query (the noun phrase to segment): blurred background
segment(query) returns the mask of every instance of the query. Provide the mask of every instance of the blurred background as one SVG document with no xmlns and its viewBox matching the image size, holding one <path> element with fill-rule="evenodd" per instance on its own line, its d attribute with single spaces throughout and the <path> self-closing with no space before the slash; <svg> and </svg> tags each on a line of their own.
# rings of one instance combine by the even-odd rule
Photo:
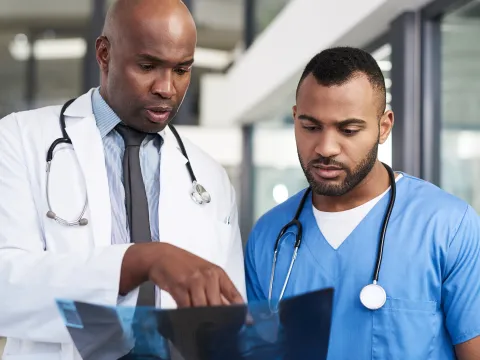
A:
<svg viewBox="0 0 480 360">
<path fill-rule="evenodd" d="M 335 0 L 184 0 L 196 19 L 199 34 L 191 87 L 175 123 L 181 135 L 189 138 L 218 160 L 227 170 L 236 189 L 244 242 L 253 224 L 264 213 L 307 185 L 298 162 L 292 126 L 291 107 L 294 103 L 294 91 L 304 65 L 316 53 L 330 46 L 347 45 L 364 48 L 373 54 L 385 74 L 388 106 L 395 111 L 395 125 L 391 138 L 380 149 L 380 159 L 400 170 L 427 180 L 469 202 L 476 210 L 480 208 L 480 2 L 469 0 Z M 98 85 L 98 71 L 94 53 L 94 41 L 101 31 L 106 9 L 113 0 L 0 0 L 0 118 L 12 112 L 48 105 L 59 104 Z"/>
<path fill-rule="evenodd" d="M 295 87 L 305 64 L 315 53 L 334 45 L 349 45 L 364 48 L 372 53 L 385 73 L 388 106 L 395 111 L 396 121 L 391 138 L 380 150 L 380 159 L 395 168 L 425 179 L 462 198 L 480 211 L 480 179 L 480 40 L 480 2 L 460 0 L 335 0 L 185 0 L 196 20 L 199 33 L 192 83 L 181 112 L 175 121 L 181 134 L 189 138 L 209 153 L 226 168 L 237 191 L 243 240 L 259 216 L 306 185 L 297 157 L 291 116 Z M 61 103 L 98 85 L 98 71 L 94 53 L 94 40 L 100 33 L 106 9 L 113 0 L 0 0 L 0 118 L 11 112 Z"/>
</svg>

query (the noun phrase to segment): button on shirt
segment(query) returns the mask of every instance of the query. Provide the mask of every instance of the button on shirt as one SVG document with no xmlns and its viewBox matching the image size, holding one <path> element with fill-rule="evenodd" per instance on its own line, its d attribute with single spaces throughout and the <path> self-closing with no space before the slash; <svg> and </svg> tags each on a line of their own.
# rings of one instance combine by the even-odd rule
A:
<svg viewBox="0 0 480 360">
<path fill-rule="evenodd" d="M 112 216 L 112 244 L 124 244 L 130 242 L 129 228 L 127 220 L 125 204 L 125 194 L 123 182 L 123 169 L 122 164 L 125 147 L 123 139 L 114 128 L 122 121 L 105 101 L 100 94 L 98 87 L 93 93 L 92 100 L 93 111 L 100 133 L 103 143 L 105 155 L 105 163 L 107 172 L 110 196 Z M 142 143 L 140 150 L 140 161 L 143 179 L 145 186 L 149 209 L 150 227 L 153 241 L 159 241 L 159 226 L 158 213 L 160 186 L 160 153 L 163 140 L 159 134 L 149 134 Z"/>
</svg>

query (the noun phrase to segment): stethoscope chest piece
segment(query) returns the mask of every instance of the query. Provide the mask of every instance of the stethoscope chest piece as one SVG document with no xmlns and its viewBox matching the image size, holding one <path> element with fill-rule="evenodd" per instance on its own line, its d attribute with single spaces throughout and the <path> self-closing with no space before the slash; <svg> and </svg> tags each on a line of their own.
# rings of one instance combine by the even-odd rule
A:
<svg viewBox="0 0 480 360">
<path fill-rule="evenodd" d="M 210 195 L 203 186 L 195 181 L 192 183 L 191 196 L 194 202 L 201 205 L 207 203 L 208 203 L 212 200 Z"/>
<path fill-rule="evenodd" d="M 386 302 L 386 293 L 382 286 L 374 283 L 368 285 L 363 288 L 360 294 L 360 301 L 367 309 L 372 310 L 377 310 L 383 307 Z"/>
</svg>

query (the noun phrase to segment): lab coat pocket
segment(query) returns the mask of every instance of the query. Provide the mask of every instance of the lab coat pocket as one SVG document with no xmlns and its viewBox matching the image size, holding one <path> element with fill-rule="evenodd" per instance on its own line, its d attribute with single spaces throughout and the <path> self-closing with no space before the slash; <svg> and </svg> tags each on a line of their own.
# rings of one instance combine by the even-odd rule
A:
<svg viewBox="0 0 480 360">
<path fill-rule="evenodd" d="M 418 301 L 388 298 L 383 308 L 373 312 L 372 335 L 372 360 L 391 359 L 427 360 L 432 359 L 432 355 L 434 344 L 434 339 L 438 331 L 437 307 L 437 303 L 433 301 Z"/>
</svg>

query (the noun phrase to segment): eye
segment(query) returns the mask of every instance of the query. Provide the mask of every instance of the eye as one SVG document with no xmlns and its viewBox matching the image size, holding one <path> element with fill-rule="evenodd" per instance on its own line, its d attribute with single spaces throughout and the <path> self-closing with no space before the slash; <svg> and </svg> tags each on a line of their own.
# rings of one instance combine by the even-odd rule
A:
<svg viewBox="0 0 480 360">
<path fill-rule="evenodd" d="M 154 69 L 154 65 L 150 64 L 141 64 L 139 65 L 142 70 L 146 71 L 150 71 Z"/>
<path fill-rule="evenodd" d="M 303 127 L 306 131 L 311 132 L 315 131 L 319 129 L 319 127 L 315 126 L 303 126 Z"/>
<path fill-rule="evenodd" d="M 359 132 L 359 130 L 355 129 L 343 129 L 342 131 L 345 135 L 350 136 L 352 136 Z"/>
<path fill-rule="evenodd" d="M 178 68 L 180 69 L 175 69 L 175 72 L 179 75 L 183 75 L 189 71 L 188 69 Z"/>
</svg>

